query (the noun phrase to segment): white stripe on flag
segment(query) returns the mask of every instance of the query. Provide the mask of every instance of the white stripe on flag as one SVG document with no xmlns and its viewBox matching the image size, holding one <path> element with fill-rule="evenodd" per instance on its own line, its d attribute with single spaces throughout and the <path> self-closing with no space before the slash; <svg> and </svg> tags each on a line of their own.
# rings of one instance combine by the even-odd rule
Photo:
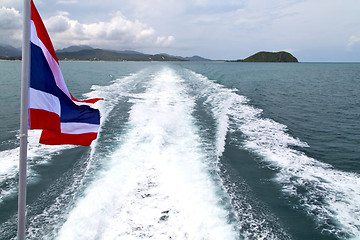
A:
<svg viewBox="0 0 360 240">
<path fill-rule="evenodd" d="M 61 131 L 62 133 L 73 134 L 93 133 L 97 133 L 99 128 L 99 126 L 98 124 L 80 123 L 72 122 L 68 122 L 70 123 L 61 123 Z"/>
<path fill-rule="evenodd" d="M 59 99 L 55 96 L 51 94 L 38 90 L 29 87 L 29 108 L 43 110 L 55 113 L 60 116 L 61 112 Z"/>
</svg>

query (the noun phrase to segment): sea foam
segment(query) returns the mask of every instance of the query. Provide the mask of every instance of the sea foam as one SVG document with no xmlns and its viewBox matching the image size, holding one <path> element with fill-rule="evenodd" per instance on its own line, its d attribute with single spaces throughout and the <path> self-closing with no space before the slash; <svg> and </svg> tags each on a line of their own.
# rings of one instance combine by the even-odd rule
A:
<svg viewBox="0 0 360 240">
<path fill-rule="evenodd" d="M 60 230 L 58 239 L 132 239 L 136 238 L 173 239 L 236 239 L 238 234 L 234 225 L 228 223 L 227 217 L 229 213 L 219 203 L 218 188 L 214 183 L 207 170 L 206 155 L 201 148 L 200 140 L 192 115 L 194 100 L 184 92 L 183 80 L 175 71 L 169 68 L 165 68 L 154 73 L 150 80 L 146 91 L 133 96 L 131 108 L 126 133 L 121 137 L 118 148 L 110 157 L 108 164 L 78 202 L 65 223 Z"/>
<path fill-rule="evenodd" d="M 239 143 L 240 147 L 247 149 L 257 154 L 277 172 L 275 181 L 282 186 L 283 193 L 298 200 L 298 204 L 311 216 L 315 219 L 322 232 L 342 238 L 360 237 L 360 193 L 359 189 L 360 179 L 359 174 L 337 170 L 330 165 L 307 156 L 301 151 L 293 149 L 294 146 L 302 148 L 309 147 L 308 144 L 288 134 L 286 126 L 271 119 L 262 117 L 262 110 L 251 106 L 246 98 L 227 88 L 208 79 L 202 75 L 192 72 L 198 78 L 206 82 L 209 87 L 203 89 L 203 94 L 208 96 L 207 103 L 211 104 L 215 115 L 219 122 L 220 134 L 218 146 L 219 153 L 223 150 L 224 134 L 226 128 L 230 131 L 240 131 L 245 137 L 245 141 L 240 143 L 238 139 L 231 140 Z"/>
</svg>

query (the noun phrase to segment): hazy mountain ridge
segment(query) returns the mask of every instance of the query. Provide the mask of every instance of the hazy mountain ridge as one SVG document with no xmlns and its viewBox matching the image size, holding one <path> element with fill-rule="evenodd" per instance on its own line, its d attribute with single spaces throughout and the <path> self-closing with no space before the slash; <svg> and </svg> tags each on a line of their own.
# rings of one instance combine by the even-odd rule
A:
<svg viewBox="0 0 360 240">
<path fill-rule="evenodd" d="M 146 54 L 131 50 L 108 50 L 96 48 L 85 45 L 78 45 L 76 46 L 70 46 L 66 48 L 56 50 L 56 54 L 59 60 L 63 60 L 74 61 L 78 60 L 83 61 L 214 61 L 197 55 L 190 57 L 175 56 L 164 53 L 156 54 Z M 229 62 L 298 62 L 297 58 L 285 51 L 275 52 L 269 52 L 261 51 L 247 58 L 231 61 Z M 11 60 L 21 60 L 21 50 L 8 45 L 0 45 L 0 59 Z"/>
<path fill-rule="evenodd" d="M 78 60 L 101 61 L 212 61 L 209 59 L 203 58 L 199 56 L 187 57 L 175 56 L 164 53 L 156 54 L 147 54 L 132 50 L 109 50 L 96 48 L 86 45 L 78 45 L 76 46 L 70 46 L 66 48 L 56 50 L 56 53 L 59 60 Z M 21 60 L 21 49 L 17 49 L 11 46 L 5 45 L 0 45 L 0 58 L 8 60 Z"/>
<path fill-rule="evenodd" d="M 56 52 L 57 56 L 59 60 L 79 60 L 102 61 L 182 61 L 179 59 L 159 54 L 152 55 L 139 53 L 131 51 L 118 51 L 99 49 L 85 49 L 80 51 L 70 52 Z"/>
<path fill-rule="evenodd" d="M 56 53 L 71 52 L 75 52 L 84 50 L 88 50 L 95 49 L 90 46 L 86 45 L 75 45 L 77 46 L 73 45 L 75 46 L 70 46 L 66 48 L 56 50 Z"/>
<path fill-rule="evenodd" d="M 0 45 L 0 57 L 16 57 L 21 56 L 21 53 L 22 55 L 21 49 L 13 47 L 9 45 Z"/>
</svg>

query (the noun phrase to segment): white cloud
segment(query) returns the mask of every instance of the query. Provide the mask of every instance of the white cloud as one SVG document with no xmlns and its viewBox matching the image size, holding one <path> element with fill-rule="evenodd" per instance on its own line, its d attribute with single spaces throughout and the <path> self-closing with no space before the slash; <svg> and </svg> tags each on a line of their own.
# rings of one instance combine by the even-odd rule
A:
<svg viewBox="0 0 360 240">
<path fill-rule="evenodd" d="M 22 35 L 21 36 L 22 26 L 22 17 L 19 11 L 13 8 L 8 8 L 4 6 L 0 8 L 0 43 L 14 45 L 14 42 L 17 46 L 21 43 L 21 39 Z"/>
<path fill-rule="evenodd" d="M 20 12 L 13 8 L 0 7 L 0 28 L 3 30 L 5 30 L 17 28 L 21 28 L 21 20 L 22 18 Z"/>
<path fill-rule="evenodd" d="M 358 44 L 359 42 L 360 44 L 360 37 L 356 36 L 352 35 L 354 36 L 352 36 L 349 38 L 347 46 L 347 50 L 350 51 L 354 45 Z"/>
<path fill-rule="evenodd" d="M 107 20 L 98 21 L 89 19 L 84 22 L 72 17 L 73 15 L 67 5 L 72 4 L 76 5 L 79 0 L 54 0 L 55 3 L 63 4 L 65 11 L 59 11 L 50 15 L 52 17 L 42 18 L 56 49 L 66 47 L 70 45 L 90 45 L 95 47 L 113 49 L 150 49 L 154 47 L 170 47 L 174 42 L 174 36 L 166 36 L 162 35 L 158 38 L 155 29 L 141 21 L 137 20 L 132 20 L 123 15 L 120 11 L 113 12 L 111 16 L 107 15 Z M 1 6 L 0 9 L 0 44 L 7 44 L 17 46 L 21 46 L 22 32 L 22 17 L 21 12 L 12 7 Z M 1 4 L 10 5 L 19 0 L 0 0 Z"/>
<path fill-rule="evenodd" d="M 64 32 L 69 29 L 71 25 L 70 25 L 69 21 L 71 20 L 67 17 L 68 13 L 66 12 L 58 12 L 60 13 L 56 16 L 50 17 L 50 18 L 46 20 L 46 24 L 47 30 L 54 33 L 59 32 Z"/>
<path fill-rule="evenodd" d="M 57 0 L 56 3 L 59 4 L 76 4 L 79 2 L 76 0 Z"/>
<path fill-rule="evenodd" d="M 10 7 L 19 8 L 23 6 L 23 1 L 21 0 L 0 0 L 0 6 L 6 7 Z"/>
<path fill-rule="evenodd" d="M 347 5 L 339 0 L 278 0 L 274 1 L 264 0 L 181 0 L 134 0 L 130 1 L 120 0 L 115 1 L 111 0 L 35 0 L 47 28 L 56 48 L 66 47 L 73 44 L 87 44 L 97 47 L 116 49 L 131 49 L 152 52 L 157 51 L 170 53 L 176 55 L 185 55 L 196 54 L 215 59 L 230 59 L 241 58 L 260 50 L 269 50 L 296 49 L 298 57 L 304 60 L 316 60 L 318 55 L 322 55 L 319 49 L 326 49 L 339 57 L 341 53 L 334 53 L 335 49 L 341 50 L 343 55 L 358 57 L 354 50 L 359 46 L 360 30 L 358 10 L 360 6 L 360 0 L 348 0 Z M 4 13 L 0 13 L 0 42 L 12 42 L 16 38 L 21 42 L 20 16 L 18 12 L 8 19 L 5 25 Z M 22 0 L 0 0 L 0 8 L 7 10 L 7 16 L 11 15 L 10 9 L 15 8 L 21 12 L 22 6 Z M 15 28 L 10 30 L 6 27 L 15 24 Z"/>
<path fill-rule="evenodd" d="M 175 37 L 174 36 L 170 36 L 166 37 L 164 36 L 160 36 L 162 37 L 158 37 L 156 41 L 156 44 L 161 46 L 165 47 L 169 46 L 173 44 L 175 40 Z"/>
<path fill-rule="evenodd" d="M 110 20 L 106 22 L 100 21 L 100 22 L 85 24 L 70 18 L 68 13 L 64 12 L 59 12 L 58 15 L 52 17 L 46 20 L 45 24 L 56 48 L 60 48 L 70 45 L 78 45 L 82 44 L 95 46 L 103 48 L 111 48 L 115 49 L 132 47 L 142 47 L 158 45 L 165 46 L 169 46 L 174 40 L 174 36 L 156 38 L 154 29 L 139 21 L 132 21 L 128 19 L 120 12 L 116 12 Z"/>
<path fill-rule="evenodd" d="M 194 1 L 195 5 L 204 6 L 210 5 L 209 4 L 209 0 L 196 0 Z"/>
</svg>

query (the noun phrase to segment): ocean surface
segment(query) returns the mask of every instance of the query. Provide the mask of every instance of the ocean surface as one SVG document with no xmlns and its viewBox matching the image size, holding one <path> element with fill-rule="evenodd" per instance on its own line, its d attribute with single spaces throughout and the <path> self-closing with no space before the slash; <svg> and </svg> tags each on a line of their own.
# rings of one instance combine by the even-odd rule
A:
<svg viewBox="0 0 360 240">
<path fill-rule="evenodd" d="M 78 99 L 101 97 L 106 99 L 95 104 L 102 116 L 99 137 L 90 147 L 72 146 L 48 146 L 38 144 L 39 131 L 29 131 L 27 203 L 27 239 L 200 239 L 301 239 L 360 239 L 360 63 L 226 63 L 214 62 L 182 63 L 148 62 L 60 62 L 61 68 L 70 92 Z M 19 134 L 20 76 L 21 62 L 0 61 L 0 239 L 16 239 Z"/>
</svg>

